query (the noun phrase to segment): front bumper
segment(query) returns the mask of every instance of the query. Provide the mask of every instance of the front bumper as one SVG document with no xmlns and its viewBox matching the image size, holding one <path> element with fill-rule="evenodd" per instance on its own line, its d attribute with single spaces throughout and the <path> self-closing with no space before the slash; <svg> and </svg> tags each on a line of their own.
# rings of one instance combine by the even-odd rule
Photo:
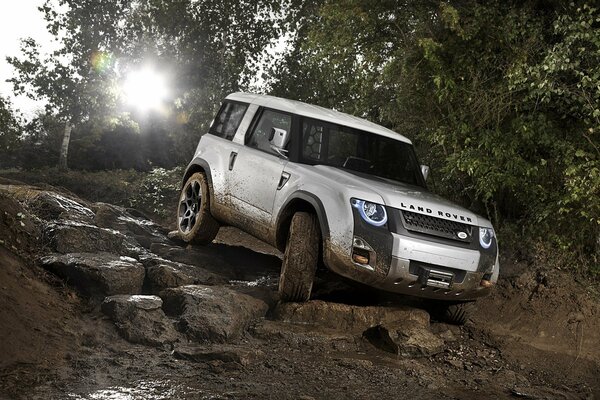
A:
<svg viewBox="0 0 600 400">
<path fill-rule="evenodd" d="M 454 281 L 447 287 L 432 286 L 423 281 L 421 274 L 415 273 L 419 269 L 411 268 L 411 261 L 403 258 L 393 257 L 391 266 L 388 274 L 381 283 L 377 286 L 382 289 L 387 291 L 420 297 L 452 301 L 470 300 L 490 294 L 491 288 L 482 286 L 481 282 L 485 275 L 483 272 L 471 271 L 465 272 L 461 282 Z M 434 270 L 448 271 L 448 269 L 438 266 L 430 266 Z"/>
<path fill-rule="evenodd" d="M 497 258 L 490 263 L 489 257 L 483 257 L 480 251 L 469 248 L 458 247 L 433 241 L 392 233 L 391 247 L 386 250 L 391 257 L 378 257 L 379 260 L 385 259 L 386 267 L 380 264 L 374 267 L 366 267 L 352 261 L 351 250 L 342 256 L 339 252 L 332 254 L 328 265 L 335 272 L 350 279 L 387 291 L 419 297 L 452 301 L 470 300 L 490 294 L 491 286 L 482 286 L 482 280 L 492 283 L 496 282 L 499 268 Z M 434 276 L 450 276 L 447 281 L 428 279 L 429 275 Z M 362 237 L 368 244 L 369 239 Z"/>
</svg>

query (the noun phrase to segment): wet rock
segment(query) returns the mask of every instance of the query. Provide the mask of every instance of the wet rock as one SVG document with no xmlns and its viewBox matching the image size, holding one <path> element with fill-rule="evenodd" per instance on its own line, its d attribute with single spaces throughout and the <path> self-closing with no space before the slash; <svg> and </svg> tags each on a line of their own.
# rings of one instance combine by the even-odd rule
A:
<svg viewBox="0 0 600 400">
<path fill-rule="evenodd" d="M 364 333 L 364 337 L 372 344 L 376 347 L 403 357 L 427 357 L 444 351 L 444 342 L 424 327 L 410 324 L 403 324 L 399 326 L 389 326 L 380 325 L 367 329 Z"/>
<path fill-rule="evenodd" d="M 571 400 L 580 399 L 581 397 L 574 393 L 570 393 L 566 391 L 557 390 L 549 387 L 536 386 L 526 387 L 520 386 L 516 386 L 510 389 L 510 393 L 515 397 L 536 400 L 549 400 L 551 399 L 556 400 L 560 399 L 567 400 Z"/>
<path fill-rule="evenodd" d="M 251 334 L 255 337 L 270 342 L 283 342 L 290 348 L 316 352 L 333 351 L 354 352 L 360 350 L 355 335 L 326 328 L 319 328 L 308 325 L 302 325 L 276 321 L 264 320 L 252 327 Z"/>
<path fill-rule="evenodd" d="M 282 303 L 275 308 L 274 315 L 276 319 L 288 322 L 304 324 L 311 324 L 347 332 L 362 333 L 367 329 L 382 324 L 392 325 L 401 321 L 424 327 L 429 327 L 429 314 L 423 310 L 403 306 L 391 307 L 365 306 L 357 306 L 316 300 L 303 303 Z"/>
<path fill-rule="evenodd" d="M 97 252 L 108 252 L 116 254 L 131 256 L 136 256 L 142 251 L 136 243 L 119 232 L 113 230 L 97 227 L 93 225 L 71 221 L 67 221 L 60 223 L 50 223 L 44 230 L 44 236 L 48 241 L 51 248 L 58 253 L 79 253 L 86 252 L 90 253 Z"/>
<path fill-rule="evenodd" d="M 137 294 L 141 293 L 145 272 L 144 267 L 134 259 L 127 257 L 122 257 L 107 253 L 72 253 L 62 255 L 58 254 L 44 257 L 40 260 L 43 267 L 57 275 L 84 294 L 93 297 L 99 297 L 103 298 L 108 295 L 121 294 Z"/>
<path fill-rule="evenodd" d="M 157 346 L 174 342 L 178 340 L 179 336 L 174 327 L 172 322 L 167 318 L 162 309 L 162 301 L 158 296 L 136 295 L 116 295 L 105 298 L 101 307 L 103 312 L 112 319 L 121 335 L 127 340 L 133 343 L 139 343 Z"/>
<path fill-rule="evenodd" d="M 435 323 L 430 325 L 430 329 L 433 334 L 435 334 L 443 340 L 448 343 L 457 341 L 461 336 L 460 327 L 455 325 L 448 324 L 442 323 Z"/>
<path fill-rule="evenodd" d="M 174 349 L 173 354 L 176 358 L 183 359 L 195 362 L 200 362 L 221 361 L 227 363 L 236 363 L 242 366 L 248 366 L 259 356 L 263 353 L 257 350 L 230 346 L 219 345 L 218 347 L 212 347 L 208 348 L 192 346 L 178 346 Z"/>
<path fill-rule="evenodd" d="M 261 286 L 253 282 L 250 284 L 234 284 L 230 286 L 232 290 L 252 297 L 267 304 L 269 311 L 273 310 L 279 301 L 279 295 L 277 291 L 265 286 Z M 233 282 L 228 282 L 231 284 Z"/>
<path fill-rule="evenodd" d="M 30 211 L 40 219 L 48 221 L 60 220 L 67 221 L 74 221 L 88 223 L 93 220 L 94 213 L 82 200 L 78 199 L 74 196 L 68 196 L 51 191 L 43 190 L 32 186 L 20 184 L 12 185 L 6 185 L 0 184 L 0 192 L 9 193 L 12 197 L 27 205 Z"/>
<path fill-rule="evenodd" d="M 253 321 L 264 316 L 268 310 L 268 305 L 263 301 L 223 286 L 188 285 L 183 287 L 167 289 L 159 294 L 164 302 L 163 308 L 168 315 L 178 316 L 179 320 L 178 326 L 179 330 L 195 340 L 214 342 L 225 342 L 238 338 Z"/>
<path fill-rule="evenodd" d="M 214 285 L 227 283 L 227 279 L 223 276 L 212 273 L 200 267 L 175 262 L 167 260 L 152 254 L 148 254 L 140 258 L 140 260 L 146 269 L 146 281 L 149 292 L 157 294 L 164 289 L 194 284 Z"/>
<path fill-rule="evenodd" d="M 96 203 L 96 212 L 94 220 L 97 226 L 114 230 L 133 237 L 139 243 L 148 250 L 153 243 L 165 243 L 168 241 L 165 235 L 167 231 L 153 222 L 144 218 L 136 217 L 127 212 L 125 208 L 103 203 Z"/>
<path fill-rule="evenodd" d="M 81 223 L 91 223 L 94 218 L 94 212 L 87 206 L 79 202 L 54 192 L 41 191 L 28 201 L 30 208 L 38 217 L 47 221 L 55 221 L 59 220 L 66 221 L 73 221 Z"/>
<path fill-rule="evenodd" d="M 226 274 L 227 279 L 234 280 L 252 282 L 274 274 L 278 275 L 281 267 L 281 260 L 274 255 L 259 253 L 241 246 L 235 246 L 213 243 L 209 245 L 198 247 L 188 246 L 184 248 L 180 246 L 168 245 L 160 243 L 153 243 L 150 248 L 151 252 L 167 259 L 185 264 L 198 266 L 215 273 Z"/>
<path fill-rule="evenodd" d="M 177 244 L 182 246 L 186 246 L 187 244 L 188 243 L 183 240 L 182 240 L 177 230 L 173 231 L 168 232 L 167 237 L 170 241 Z"/>
</svg>

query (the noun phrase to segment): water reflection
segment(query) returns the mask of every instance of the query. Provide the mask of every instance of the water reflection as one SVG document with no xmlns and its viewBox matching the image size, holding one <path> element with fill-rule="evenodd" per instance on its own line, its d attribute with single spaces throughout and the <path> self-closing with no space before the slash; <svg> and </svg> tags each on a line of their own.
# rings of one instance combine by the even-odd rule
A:
<svg viewBox="0 0 600 400">
<path fill-rule="evenodd" d="M 68 394 L 68 399 L 79 400 L 164 400 L 177 398 L 178 399 L 223 399 L 223 397 L 184 385 L 165 380 L 166 381 L 138 381 L 131 387 L 115 386 L 93 390 L 86 393 L 72 393 Z"/>
</svg>

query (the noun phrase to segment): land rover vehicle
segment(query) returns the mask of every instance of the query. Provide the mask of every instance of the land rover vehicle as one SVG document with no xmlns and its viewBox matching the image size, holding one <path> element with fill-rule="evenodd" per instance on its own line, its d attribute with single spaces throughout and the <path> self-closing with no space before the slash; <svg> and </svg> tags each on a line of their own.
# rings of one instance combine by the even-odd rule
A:
<svg viewBox="0 0 600 400">
<path fill-rule="evenodd" d="M 426 183 L 428 167 L 419 165 L 411 142 L 406 137 L 368 121 L 335 111 L 295 101 L 268 96 L 235 92 L 225 98 L 207 134 L 201 137 L 194 156 L 185 173 L 177 216 L 179 235 L 188 242 L 207 243 L 213 240 L 221 224 L 233 225 L 280 249 L 284 254 L 278 290 L 283 301 L 306 301 L 310 296 L 315 272 L 319 261 L 335 273 L 378 289 L 432 299 L 461 302 L 488 294 L 499 276 L 498 249 L 493 228 L 488 220 L 429 192 Z"/>
</svg>

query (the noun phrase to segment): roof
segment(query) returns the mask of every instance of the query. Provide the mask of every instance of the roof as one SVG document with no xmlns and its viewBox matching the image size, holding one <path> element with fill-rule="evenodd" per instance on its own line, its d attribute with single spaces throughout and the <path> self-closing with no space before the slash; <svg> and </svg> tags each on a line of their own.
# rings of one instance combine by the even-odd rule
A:
<svg viewBox="0 0 600 400">
<path fill-rule="evenodd" d="M 266 95 L 238 92 L 227 95 L 226 99 L 244 102 L 288 112 L 308 117 L 333 123 L 365 131 L 409 143 L 412 143 L 408 138 L 389 129 L 361 118 L 326 108 L 297 101 Z"/>
</svg>

